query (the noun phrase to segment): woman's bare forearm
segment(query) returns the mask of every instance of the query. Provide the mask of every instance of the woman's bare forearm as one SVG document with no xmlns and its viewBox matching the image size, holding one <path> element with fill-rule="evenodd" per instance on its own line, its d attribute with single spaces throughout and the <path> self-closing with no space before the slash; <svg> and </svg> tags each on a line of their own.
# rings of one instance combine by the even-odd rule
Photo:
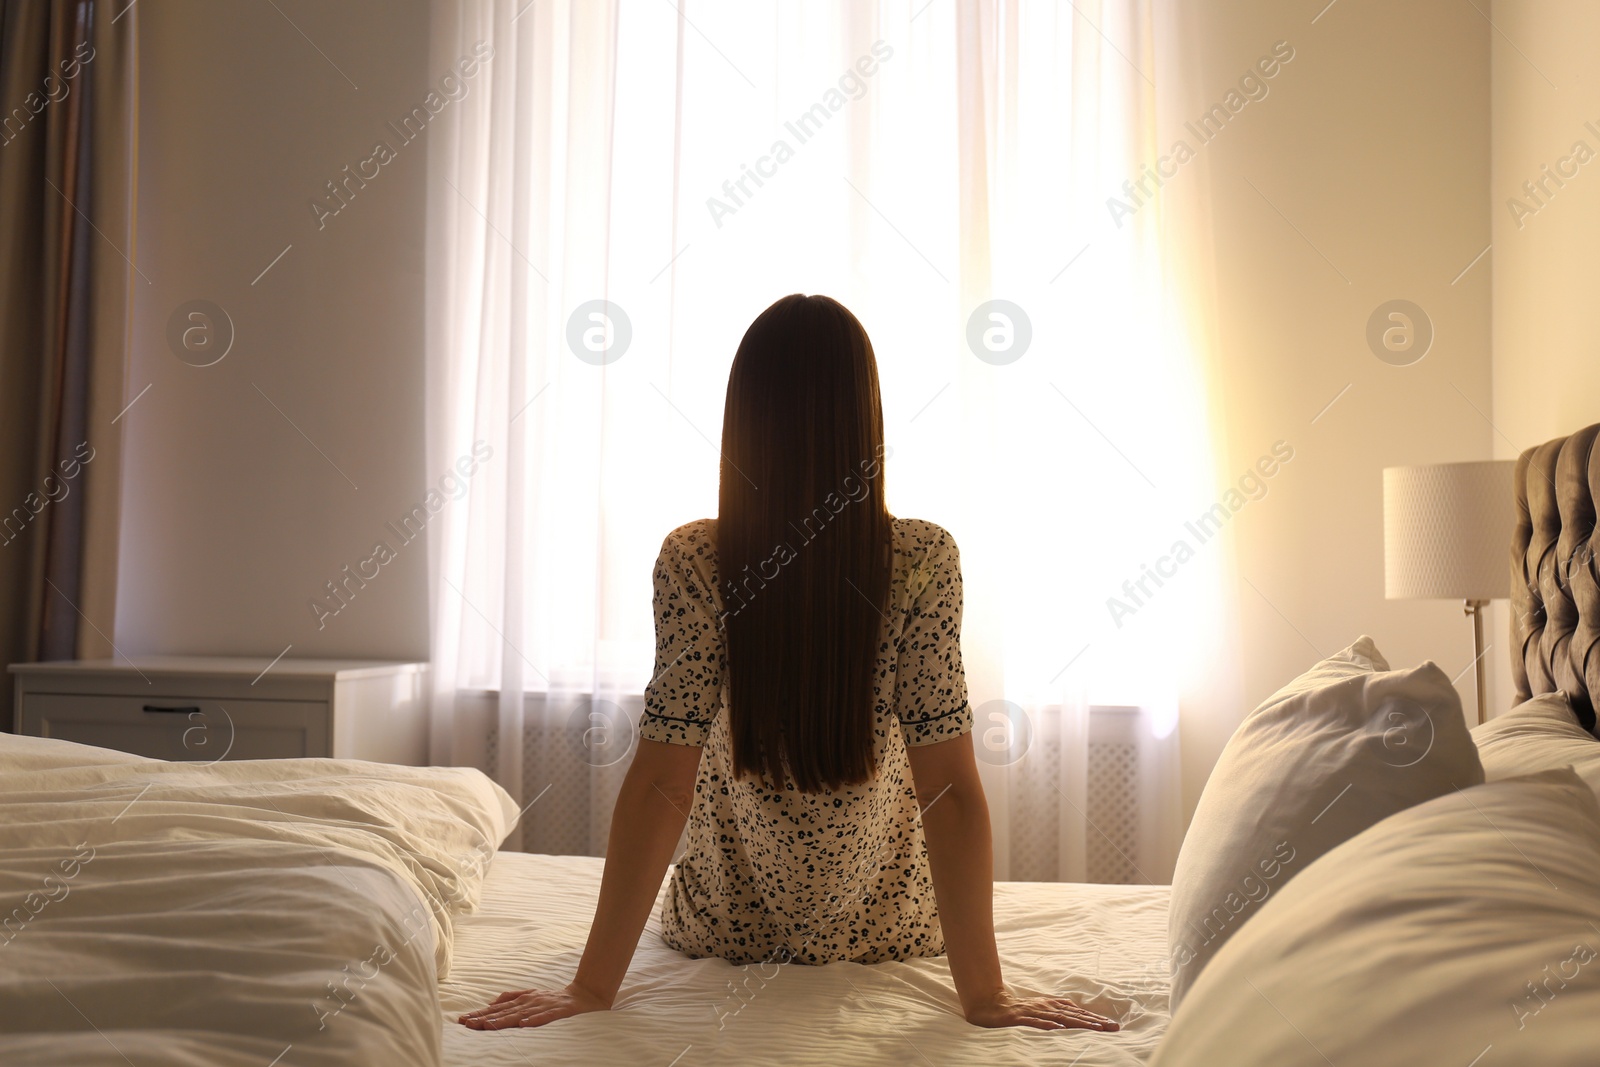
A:
<svg viewBox="0 0 1600 1067">
<path fill-rule="evenodd" d="M 1005 990 L 994 936 L 993 913 L 992 841 L 988 810 L 981 788 L 966 790 L 953 785 L 924 808 L 922 817 L 936 899 L 951 972 L 964 1012 L 970 1014 L 975 1007 Z"/>
<path fill-rule="evenodd" d="M 613 1002 L 647 922 L 686 821 L 693 791 L 675 787 L 663 788 L 656 780 L 629 770 L 614 808 L 600 895 L 587 943 L 573 983 L 608 1005 Z"/>
</svg>

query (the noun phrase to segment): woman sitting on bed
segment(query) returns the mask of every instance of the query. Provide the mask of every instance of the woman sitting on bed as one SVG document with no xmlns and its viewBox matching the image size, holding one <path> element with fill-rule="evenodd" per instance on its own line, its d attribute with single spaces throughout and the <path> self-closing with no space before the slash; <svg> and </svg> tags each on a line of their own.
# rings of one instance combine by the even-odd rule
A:
<svg viewBox="0 0 1600 1067">
<path fill-rule="evenodd" d="M 827 297 L 792 295 L 777 301 L 749 326 L 732 365 L 725 406 L 718 519 L 690 522 L 667 535 L 654 570 L 655 673 L 646 690 L 641 738 L 615 805 L 597 911 L 577 973 L 566 989 L 510 991 L 459 1021 L 478 1029 L 539 1025 L 611 1007 L 687 821 L 687 848 L 671 876 L 662 916 L 664 940 L 693 958 L 720 957 L 736 964 L 874 962 L 946 954 L 965 1017 L 975 1025 L 1116 1030 L 1118 1025 L 1063 998 L 1013 996 L 1003 982 L 992 922 L 991 831 L 970 737 L 972 726 L 959 642 L 963 591 L 957 547 L 947 531 L 928 521 L 891 517 L 883 496 L 883 418 L 874 353 L 863 327 L 847 309 Z"/>
</svg>

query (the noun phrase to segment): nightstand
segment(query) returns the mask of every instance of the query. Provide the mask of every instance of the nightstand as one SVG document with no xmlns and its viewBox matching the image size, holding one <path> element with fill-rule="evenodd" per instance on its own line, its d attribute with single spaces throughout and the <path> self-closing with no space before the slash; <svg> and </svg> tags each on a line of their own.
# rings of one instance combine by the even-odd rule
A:
<svg viewBox="0 0 1600 1067">
<path fill-rule="evenodd" d="M 99 746 L 159 759 L 201 761 L 305 757 L 332 757 L 414 765 L 427 763 L 426 664 L 281 658 L 269 667 L 264 659 L 197 657 L 143 657 L 137 660 L 89 660 L 15 664 L 15 732 Z"/>
</svg>

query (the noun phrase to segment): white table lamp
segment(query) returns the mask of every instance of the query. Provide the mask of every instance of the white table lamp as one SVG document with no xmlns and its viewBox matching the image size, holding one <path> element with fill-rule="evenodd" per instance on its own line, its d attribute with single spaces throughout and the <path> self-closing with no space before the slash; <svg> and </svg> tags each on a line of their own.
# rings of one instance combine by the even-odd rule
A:
<svg viewBox="0 0 1600 1067">
<path fill-rule="evenodd" d="M 1483 609 L 1490 600 L 1510 597 L 1509 554 L 1514 521 L 1513 461 L 1485 461 L 1384 469 L 1384 542 L 1386 599 L 1457 599 L 1464 602 L 1466 614 L 1473 619 L 1475 676 L 1478 722 L 1485 721 L 1487 701 L 1483 660 Z"/>
</svg>

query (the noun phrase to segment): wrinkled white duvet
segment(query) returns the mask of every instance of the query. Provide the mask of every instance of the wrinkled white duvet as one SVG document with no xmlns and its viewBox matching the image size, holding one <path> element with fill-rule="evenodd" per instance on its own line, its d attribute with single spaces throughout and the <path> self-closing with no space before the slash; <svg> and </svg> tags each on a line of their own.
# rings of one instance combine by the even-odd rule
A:
<svg viewBox="0 0 1600 1067">
<path fill-rule="evenodd" d="M 162 762 L 59 741 L 0 735 L 0 1064 L 13 1065 L 161 1064 L 176 1067 L 314 1067 L 325 1064 L 438 1065 L 441 1035 L 436 983 L 450 968 L 455 914 L 475 907 L 489 860 L 517 814 L 507 794 L 477 770 L 403 767 L 339 760 L 243 761 L 209 765 Z"/>
</svg>

